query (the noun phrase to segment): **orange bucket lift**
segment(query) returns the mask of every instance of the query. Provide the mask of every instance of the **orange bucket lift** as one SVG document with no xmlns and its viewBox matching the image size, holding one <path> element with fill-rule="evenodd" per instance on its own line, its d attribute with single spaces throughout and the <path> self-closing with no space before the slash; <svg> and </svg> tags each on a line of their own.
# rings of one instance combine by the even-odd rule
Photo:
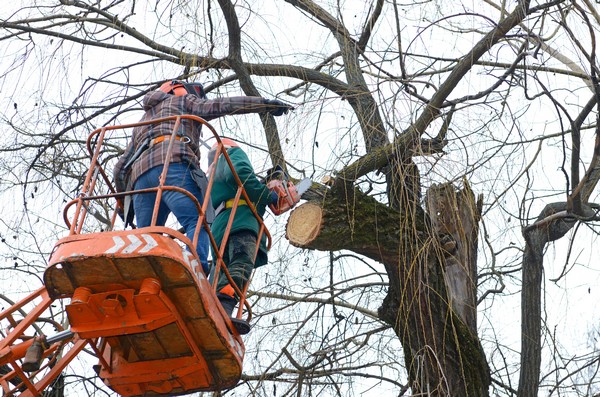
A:
<svg viewBox="0 0 600 397">
<path fill-rule="evenodd" d="M 105 384 L 122 396 L 153 396 L 186 394 L 198 391 L 220 390 L 234 386 L 240 380 L 245 349 L 242 339 L 216 297 L 216 282 L 219 272 L 224 271 L 241 300 L 236 317 L 250 321 L 252 313 L 243 291 L 236 286 L 223 263 L 222 257 L 238 202 L 242 200 L 251 203 L 214 128 L 198 116 L 184 115 L 125 125 L 105 127 L 93 131 L 88 137 L 87 145 L 92 161 L 79 197 L 67 204 L 63 214 L 70 234 L 59 240 L 53 250 L 43 277 L 44 286 L 0 313 L 0 384 L 5 395 L 39 396 L 59 378 L 64 368 L 84 349 L 97 357 L 99 363 L 93 368 Z M 193 195 L 179 187 L 163 185 L 175 139 L 169 139 L 168 153 L 158 187 L 118 194 L 102 166 L 104 143 L 111 131 L 175 120 L 171 138 L 175 137 L 183 118 L 200 123 L 209 129 L 218 143 L 215 161 L 226 161 L 236 177 L 238 189 L 223 242 L 218 247 L 205 218 L 209 200 L 200 205 Z M 119 208 L 119 203 L 126 195 L 156 192 L 157 198 L 151 227 L 116 230 L 117 211 L 112 211 L 109 231 L 92 232 L 93 208 Z M 160 197 L 165 190 L 179 191 L 194 200 L 200 216 L 193 241 L 177 230 L 156 225 Z M 213 249 L 214 276 L 210 282 L 203 272 L 195 249 L 200 229 L 201 224 L 208 232 Z M 58 300 L 65 301 L 69 327 L 64 327 L 52 320 L 56 334 L 44 335 L 39 323 L 44 315 L 52 314 L 51 304 Z M 250 205 L 261 226 L 258 238 L 266 236 L 269 248 L 271 237 L 254 207 Z M 206 196 L 210 195 L 213 183 L 211 175 Z"/>
</svg>

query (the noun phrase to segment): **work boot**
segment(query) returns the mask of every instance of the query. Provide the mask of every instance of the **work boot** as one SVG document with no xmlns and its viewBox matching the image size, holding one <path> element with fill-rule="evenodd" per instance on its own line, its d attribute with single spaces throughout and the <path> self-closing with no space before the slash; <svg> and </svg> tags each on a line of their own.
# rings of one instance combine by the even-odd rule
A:
<svg viewBox="0 0 600 397">
<path fill-rule="evenodd" d="M 236 318 L 232 316 L 233 311 L 237 303 L 236 299 L 228 295 L 224 294 L 216 294 L 223 308 L 237 330 L 240 335 L 244 335 L 249 333 L 250 329 L 249 323 L 243 320 Z"/>
</svg>

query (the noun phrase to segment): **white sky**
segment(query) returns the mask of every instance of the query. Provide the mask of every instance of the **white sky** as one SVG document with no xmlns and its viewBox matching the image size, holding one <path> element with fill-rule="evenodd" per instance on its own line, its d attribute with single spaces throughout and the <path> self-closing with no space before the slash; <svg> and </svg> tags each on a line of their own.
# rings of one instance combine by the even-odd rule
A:
<svg viewBox="0 0 600 397">
<path fill-rule="evenodd" d="M 2 118 L 18 122 L 30 129 L 48 129 L 47 124 L 54 116 L 54 103 L 71 102 L 83 81 L 127 60 L 125 54 L 92 50 L 80 61 L 78 51 L 70 43 L 57 48 L 57 42 L 38 37 L 34 58 L 27 59 L 22 73 L 11 74 L 11 79 L 0 79 L 0 112 Z M 569 273 L 556 284 L 549 280 L 561 274 L 569 247 L 566 238 L 550 246 L 545 257 L 546 327 L 556 334 L 566 357 L 586 348 L 587 335 L 599 327 L 600 274 L 597 259 L 597 237 L 582 226 L 568 262 Z M 297 108 L 292 114 L 277 119 L 287 159 L 317 180 L 351 160 L 337 156 L 357 144 L 359 155 L 364 149 L 361 139 L 348 132 L 356 122 L 347 112 L 347 104 L 338 101 L 332 93 L 327 93 L 328 101 L 313 100 Z M 276 45 L 277 51 L 271 62 L 299 61 L 311 56 L 310 65 L 336 50 L 328 33 L 305 20 L 301 13 L 289 12 L 289 6 L 274 2 L 270 8 L 261 3 L 260 17 L 253 16 L 246 19 L 243 10 L 238 10 L 246 32 L 252 32 L 252 38 L 244 37 L 246 48 L 256 51 L 259 59 Z M 487 115 L 466 109 L 454 117 L 456 139 L 449 145 L 450 153 L 436 164 L 436 172 L 423 178 L 430 181 L 462 174 L 484 147 L 481 136 L 461 136 L 460 127 L 482 128 L 482 133 L 499 140 L 518 141 L 523 133 L 530 137 L 557 132 L 556 119 L 547 103 L 532 105 L 527 114 L 529 130 L 516 130 L 509 124 L 492 126 L 490 132 L 481 127 Z M 512 349 L 513 354 L 506 353 L 512 366 L 517 365 L 520 346 L 520 272 L 514 280 L 506 279 L 507 285 L 504 295 L 490 297 L 480 305 L 479 321 L 482 339 L 490 360 L 495 359 L 494 344 L 498 341 Z M 4 237 L 9 226 L 21 225 L 24 229 L 35 230 L 35 236 L 46 253 L 61 233 L 62 203 L 55 201 L 49 206 L 45 205 L 48 197 L 58 193 L 49 189 L 31 201 L 32 216 L 26 222 L 20 214 L 20 189 L 14 189 L 0 195 L 0 234 Z M 521 248 L 523 243 L 516 211 L 527 188 L 525 179 L 520 179 L 514 192 L 500 199 L 499 206 L 485 216 L 486 229 L 496 251 L 511 241 Z M 527 160 L 512 155 L 510 147 L 500 152 L 500 159 L 473 172 L 471 180 L 476 193 L 484 193 L 486 204 L 493 202 L 515 179 L 527 165 Z M 434 30 L 416 30 L 417 19 L 412 19 L 404 27 L 403 45 L 407 51 L 416 52 L 425 47 L 439 56 L 453 56 L 473 44 L 468 35 L 456 41 L 451 35 L 441 36 Z M 560 141 L 556 139 L 543 144 L 542 155 L 532 170 L 534 193 L 540 197 L 550 189 L 564 189 L 565 182 L 560 169 Z M 271 255 L 273 264 L 257 272 L 254 288 L 267 288 L 262 281 L 281 272 L 292 272 L 285 282 L 294 283 L 303 278 L 305 269 L 301 267 L 290 269 L 276 260 L 281 256 L 295 255 L 300 263 L 306 254 L 314 262 L 313 256 L 288 247 L 283 235 L 284 219 L 268 218 L 275 236 L 281 243 Z M 245 139 L 262 148 L 266 147 L 256 116 L 245 116 L 232 120 L 218 120 L 217 126 L 241 127 Z M 144 32 L 167 45 L 178 44 L 185 38 L 187 46 L 203 49 L 202 31 L 181 37 L 164 35 L 151 21 L 145 21 Z M 398 101 L 390 113 L 400 130 L 418 115 L 419 108 L 412 101 Z M 178 69 L 166 65 L 151 70 L 139 68 L 131 78 L 138 84 L 168 77 Z M 587 101 L 590 94 L 586 88 L 574 88 L 572 92 L 565 90 L 564 104 L 578 106 Z M 265 97 L 275 95 L 289 83 L 280 79 L 273 82 L 258 78 Z M 466 80 L 457 93 L 475 90 L 487 81 L 485 77 L 474 74 Z M 518 261 L 521 254 L 514 249 L 496 256 L 498 268 Z M 359 23 L 364 19 L 362 3 L 345 3 L 361 5 L 343 15 L 346 23 Z M 547 202 L 564 200 L 561 196 L 534 200 L 527 215 L 535 217 Z M 432 20 L 444 10 L 437 10 L 431 5 L 422 7 L 421 14 L 408 17 Z M 249 151 L 259 171 L 270 166 L 263 151 Z M 395 28 L 389 19 L 379 25 L 377 33 L 383 42 Z M 326 258 L 315 252 L 314 257 L 322 257 L 309 270 L 317 275 L 327 271 Z M 22 50 L 20 45 L 4 42 L 5 59 L 11 59 Z M 24 234 L 14 241 L 14 247 L 32 247 L 34 236 Z M 6 244 L 0 244 L 0 254 L 6 266 L 10 267 L 12 252 Z M 510 112 L 520 112 L 526 103 L 509 103 L 503 120 L 509 120 Z M 482 251 L 479 258 L 481 270 L 491 266 L 490 253 Z M 0 17 L 6 18 L 10 6 L 21 7 L 17 1 L 0 5 Z M 589 160 L 591 132 L 585 132 L 585 154 Z M 11 295 L 23 290 L 23 285 L 15 283 L 6 288 Z M 383 97 L 395 89 L 394 85 L 386 84 L 381 87 Z M 528 159 L 537 149 L 537 142 L 526 149 Z M 561 46 L 561 51 L 576 59 L 569 46 Z M 481 27 L 482 21 L 473 17 L 470 28 Z M 247 348 L 252 351 L 253 341 L 265 335 L 253 335 Z M 565 83 L 566 88 L 581 87 L 581 83 L 574 80 L 572 84 Z M 138 119 L 140 112 L 127 114 L 126 119 Z M 49 51 L 55 51 L 55 57 L 48 63 L 46 56 Z M 364 395 L 382 394 L 376 387 Z M 421 67 L 416 62 L 408 65 L 414 71 Z M 376 310 L 379 302 L 371 302 L 369 309 Z M 471 2 L 471 9 L 481 8 L 478 2 Z M 213 80 L 210 75 L 200 77 L 204 82 Z M 195 11 L 197 4 L 190 1 L 189 9 Z M 95 91 L 93 95 L 104 97 L 106 92 Z M 226 43 L 224 34 L 215 40 Z M 0 271 L 0 283 L 7 285 L 5 280 Z M 256 346 L 265 346 L 265 342 L 256 341 Z M 319 143 L 318 149 L 313 143 L 315 136 Z M 424 96 L 433 91 L 423 88 Z M 318 114 L 320 126 L 314 126 Z M 490 140 L 487 147 L 498 145 Z M 486 249 L 480 237 L 480 248 Z M 250 0 L 251 7 L 259 4 Z M 19 110 L 12 108 L 17 101 Z M 282 98 L 294 102 L 294 98 Z"/>
</svg>

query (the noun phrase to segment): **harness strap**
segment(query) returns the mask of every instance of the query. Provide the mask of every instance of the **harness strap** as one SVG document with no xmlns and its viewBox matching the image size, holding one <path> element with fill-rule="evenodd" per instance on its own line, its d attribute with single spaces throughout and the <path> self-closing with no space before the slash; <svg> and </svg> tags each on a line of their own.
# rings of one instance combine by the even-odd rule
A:
<svg viewBox="0 0 600 397">
<path fill-rule="evenodd" d="M 225 201 L 225 208 L 227 209 L 232 208 L 235 200 L 234 199 L 230 199 L 230 200 Z M 246 201 L 244 199 L 240 199 L 238 202 L 238 205 L 248 205 Z"/>
<path fill-rule="evenodd" d="M 150 148 L 157 144 L 167 140 L 171 139 L 171 135 L 162 135 L 158 137 L 151 140 L 149 146 Z M 191 142 L 190 138 L 186 136 L 182 136 L 176 135 L 174 138 L 185 143 L 187 143 Z"/>
<path fill-rule="evenodd" d="M 225 210 L 226 209 L 232 208 L 235 200 L 234 199 L 230 199 L 224 202 L 221 202 L 215 210 L 215 217 Z M 238 205 L 248 205 L 248 203 L 243 199 L 238 200 Z"/>
</svg>

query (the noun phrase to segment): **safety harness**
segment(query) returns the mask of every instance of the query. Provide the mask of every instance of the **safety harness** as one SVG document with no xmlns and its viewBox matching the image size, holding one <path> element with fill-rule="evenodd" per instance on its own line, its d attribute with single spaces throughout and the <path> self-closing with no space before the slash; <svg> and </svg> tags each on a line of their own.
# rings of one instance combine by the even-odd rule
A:
<svg viewBox="0 0 600 397">
<path fill-rule="evenodd" d="M 130 168 L 140 157 L 143 153 L 158 144 L 173 138 L 186 144 L 190 144 L 191 140 L 188 136 L 182 135 L 177 135 L 173 137 L 170 135 L 162 135 L 155 138 L 147 138 L 131 157 L 123 167 L 123 171 L 127 172 Z M 123 201 L 123 218 L 125 221 L 127 227 L 128 225 L 133 226 L 133 204 L 131 195 L 126 195 Z M 190 174 L 203 193 L 206 192 L 208 185 L 205 174 L 196 165 Z M 213 214 L 213 207 L 209 204 L 206 218 L 208 223 L 212 223 L 212 221 L 216 215 Z M 126 189 L 128 192 L 132 188 L 130 180 Z M 200 139 L 203 144 L 206 145 L 204 141 Z"/>
<path fill-rule="evenodd" d="M 220 203 L 218 207 L 215 210 L 215 217 L 225 210 L 233 207 L 235 200 L 236 199 L 230 199 Z M 248 205 L 248 204 L 245 199 L 241 199 L 238 201 L 238 205 Z"/>
</svg>

